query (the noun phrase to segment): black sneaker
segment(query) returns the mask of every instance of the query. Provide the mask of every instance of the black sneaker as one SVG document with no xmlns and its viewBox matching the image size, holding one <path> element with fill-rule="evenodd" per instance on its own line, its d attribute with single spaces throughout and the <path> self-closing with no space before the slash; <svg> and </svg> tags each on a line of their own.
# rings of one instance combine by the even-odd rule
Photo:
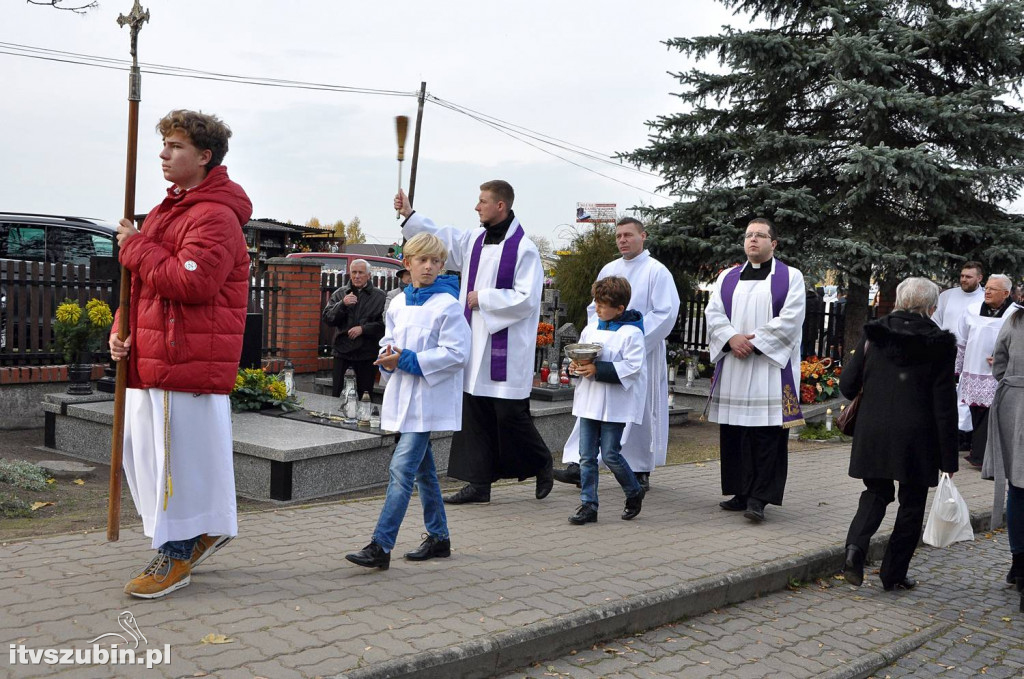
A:
<svg viewBox="0 0 1024 679">
<path fill-rule="evenodd" d="M 622 520 L 631 520 L 637 516 L 641 510 L 643 500 L 647 492 L 641 487 L 640 493 L 632 497 L 628 497 L 625 502 L 624 510 L 621 516 Z"/>
<path fill-rule="evenodd" d="M 369 568 L 378 568 L 381 570 L 388 570 L 390 563 L 390 553 L 384 551 L 382 547 L 375 542 L 371 542 L 359 552 L 351 554 L 345 555 L 345 559 L 357 565 Z"/>
<path fill-rule="evenodd" d="M 450 539 L 442 539 L 430 535 L 426 535 L 424 540 L 418 549 L 405 554 L 404 558 L 410 561 L 423 561 L 435 558 L 446 558 L 450 556 L 451 550 Z"/>
<path fill-rule="evenodd" d="M 557 468 L 553 470 L 553 478 L 559 482 L 574 485 L 579 488 L 581 485 L 581 474 L 580 465 L 576 463 L 570 463 L 564 468 Z"/>
<path fill-rule="evenodd" d="M 568 518 L 569 522 L 575 525 L 582 525 L 588 523 L 597 523 L 597 508 L 590 504 L 581 504 L 577 509 L 575 513 Z"/>
<path fill-rule="evenodd" d="M 488 504 L 490 501 L 490 491 L 484 492 L 480 490 L 472 484 L 468 484 L 455 493 L 444 497 L 442 501 L 446 504 L 460 505 L 458 504 Z"/>
</svg>

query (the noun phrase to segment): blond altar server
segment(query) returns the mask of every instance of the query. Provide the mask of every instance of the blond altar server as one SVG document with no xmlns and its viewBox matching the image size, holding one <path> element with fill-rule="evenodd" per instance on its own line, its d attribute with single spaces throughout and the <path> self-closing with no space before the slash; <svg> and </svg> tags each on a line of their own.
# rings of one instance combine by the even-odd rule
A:
<svg viewBox="0 0 1024 679">
<path fill-rule="evenodd" d="M 645 346 L 645 401 L 643 421 L 629 430 L 629 437 L 622 442 L 622 454 L 644 488 L 649 490 L 649 474 L 656 466 L 665 465 L 668 440 L 668 387 L 666 339 L 676 322 L 680 303 L 679 296 L 671 273 L 644 248 L 647 234 L 641 221 L 629 217 L 619 220 L 616 226 L 616 245 L 623 257 L 604 265 L 596 280 L 614 276 L 624 277 L 629 283 L 632 291 L 628 307 L 642 314 Z M 556 471 L 555 478 L 566 483 L 580 484 L 579 453 L 579 426 L 577 422 L 564 447 L 562 461 L 568 464 L 565 469 Z M 594 321 L 595 307 L 593 301 L 588 307 L 588 319 Z"/>
<path fill-rule="evenodd" d="M 524 479 L 536 476 L 536 499 L 544 499 L 552 489 L 551 454 L 532 421 L 529 404 L 534 369 L 537 329 L 543 284 L 543 270 L 537 246 L 529 239 L 512 209 L 515 194 L 511 185 L 501 179 L 482 183 L 476 208 L 481 225 L 470 230 L 438 225 L 413 210 L 404 191 L 395 196 L 394 207 L 406 218 L 402 231 L 407 238 L 426 232 L 438 236 L 448 249 L 447 268 L 462 271 L 459 300 L 471 329 L 472 346 L 463 384 L 463 427 L 453 437 L 447 475 L 468 482 L 461 490 L 443 499 L 448 504 L 488 504 L 492 483 L 502 478 Z"/>
<path fill-rule="evenodd" d="M 803 274 L 773 257 L 778 243 L 773 223 L 760 217 L 749 222 L 744 237 L 747 262 L 720 273 L 705 311 L 709 340 L 709 355 L 716 366 L 709 401 L 709 419 L 720 424 L 722 494 L 735 496 L 719 504 L 724 510 L 742 511 L 750 521 L 763 522 L 765 504 L 782 504 L 788 466 L 788 428 L 804 423 L 799 405 L 800 351 L 806 300 Z"/>
</svg>

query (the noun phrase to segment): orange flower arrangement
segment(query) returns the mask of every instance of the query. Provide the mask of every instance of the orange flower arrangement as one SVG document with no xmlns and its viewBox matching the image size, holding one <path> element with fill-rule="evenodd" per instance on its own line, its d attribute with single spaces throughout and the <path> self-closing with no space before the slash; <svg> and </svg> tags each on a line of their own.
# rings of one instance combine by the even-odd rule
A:
<svg viewBox="0 0 1024 679">
<path fill-rule="evenodd" d="M 816 356 L 810 356 L 805 360 L 801 362 L 801 402 L 806 404 L 828 400 L 838 395 L 838 379 L 841 374 L 841 367 L 833 364 L 832 359 L 826 357 L 820 359 Z"/>
<path fill-rule="evenodd" d="M 537 347 L 548 346 L 554 344 L 554 326 L 548 323 L 540 322 L 537 329 Z"/>
</svg>

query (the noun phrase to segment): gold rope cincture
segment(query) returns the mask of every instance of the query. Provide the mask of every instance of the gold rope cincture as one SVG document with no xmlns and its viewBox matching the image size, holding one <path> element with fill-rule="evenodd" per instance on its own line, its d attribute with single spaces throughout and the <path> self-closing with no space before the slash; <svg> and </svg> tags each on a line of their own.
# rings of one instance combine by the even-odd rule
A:
<svg viewBox="0 0 1024 679">
<path fill-rule="evenodd" d="M 164 429 L 164 467 L 165 483 L 163 503 L 163 511 L 167 510 L 169 498 L 173 495 L 173 486 L 170 465 L 170 403 L 169 392 L 165 390 L 163 393 Z"/>
</svg>

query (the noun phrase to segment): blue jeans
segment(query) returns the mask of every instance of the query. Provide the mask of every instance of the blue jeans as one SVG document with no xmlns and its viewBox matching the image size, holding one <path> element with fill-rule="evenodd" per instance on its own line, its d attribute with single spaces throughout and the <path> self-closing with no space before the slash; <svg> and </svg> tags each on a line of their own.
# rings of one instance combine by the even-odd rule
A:
<svg viewBox="0 0 1024 679">
<path fill-rule="evenodd" d="M 1008 490 L 1006 514 L 1007 520 L 1007 529 L 1011 554 L 1017 554 L 1024 553 L 1024 488 L 1016 487 L 1008 483 Z"/>
<path fill-rule="evenodd" d="M 161 545 L 158 552 L 174 559 L 183 560 L 187 560 L 191 559 L 194 547 L 200 536 L 197 536 L 191 539 L 176 541 L 168 541 Z"/>
<path fill-rule="evenodd" d="M 439 539 L 448 539 L 449 535 L 444 507 L 430 442 L 430 432 L 403 432 L 394 450 L 389 469 L 389 483 L 384 504 L 372 540 L 389 552 L 394 548 L 398 532 L 407 510 L 415 481 L 423 508 L 425 529 L 429 535 Z"/>
<path fill-rule="evenodd" d="M 581 477 L 581 503 L 591 505 L 596 509 L 598 505 L 598 481 L 599 473 L 597 459 L 600 445 L 600 454 L 604 463 L 612 472 L 628 498 L 635 497 L 641 493 L 642 489 L 628 463 L 621 455 L 621 438 L 626 423 L 606 422 L 579 417 L 580 430 L 579 439 Z"/>
</svg>

